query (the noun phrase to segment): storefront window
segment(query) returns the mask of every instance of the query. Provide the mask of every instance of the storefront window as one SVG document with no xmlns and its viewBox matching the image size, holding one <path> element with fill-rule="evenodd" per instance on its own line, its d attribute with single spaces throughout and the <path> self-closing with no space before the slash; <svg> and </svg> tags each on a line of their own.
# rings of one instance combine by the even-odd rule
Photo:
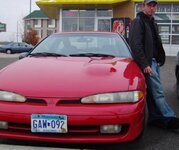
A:
<svg viewBox="0 0 179 150">
<path fill-rule="evenodd" d="M 94 18 L 95 16 L 95 10 L 79 10 L 79 17 L 90 17 Z"/>
<path fill-rule="evenodd" d="M 166 34 L 162 35 L 164 34 L 160 35 L 161 39 L 163 44 L 170 44 L 170 35 Z"/>
<path fill-rule="evenodd" d="M 158 4 L 157 8 L 157 12 L 171 12 L 171 4 Z"/>
<path fill-rule="evenodd" d="M 166 12 L 166 14 L 162 14 L 156 13 L 155 15 L 155 19 L 157 23 L 171 23 L 171 14 L 167 14 Z"/>
<path fill-rule="evenodd" d="M 170 34 L 169 36 L 170 32 L 170 25 L 163 25 L 159 24 L 158 26 L 160 37 L 161 35 L 162 43 L 165 44 L 170 44 Z"/>
<path fill-rule="evenodd" d="M 172 25 L 172 33 L 175 34 L 179 34 L 179 25 Z"/>
<path fill-rule="evenodd" d="M 110 31 L 111 20 L 109 19 L 98 19 L 98 31 Z"/>
<path fill-rule="evenodd" d="M 108 10 L 104 9 L 106 10 L 97 10 L 97 16 L 100 17 L 112 17 L 112 10 Z"/>
<path fill-rule="evenodd" d="M 95 18 L 95 10 L 79 10 L 79 31 L 92 31 L 94 30 Z"/>
<path fill-rule="evenodd" d="M 172 44 L 179 44 L 179 35 L 173 35 L 172 38 Z"/>
<path fill-rule="evenodd" d="M 159 24 L 158 27 L 160 35 L 161 34 L 169 34 L 170 32 L 170 25 L 163 25 Z"/>
<path fill-rule="evenodd" d="M 62 15 L 62 17 L 69 18 L 78 17 L 79 15 L 79 14 L 78 10 L 63 10 Z"/>
<path fill-rule="evenodd" d="M 92 31 L 96 30 L 105 31 L 110 31 L 110 20 L 112 17 L 112 10 L 107 10 L 109 9 L 103 10 L 91 9 L 88 9 L 84 10 L 62 10 L 62 31 Z M 99 22 L 99 18 L 104 21 Z"/>
<path fill-rule="evenodd" d="M 179 14 L 173 14 L 172 17 L 172 22 L 175 23 L 179 23 Z"/>
<path fill-rule="evenodd" d="M 79 31 L 94 31 L 94 25 L 95 19 L 93 18 L 80 18 L 79 23 Z"/>
<path fill-rule="evenodd" d="M 179 12 L 179 4 L 174 4 L 173 7 L 173 12 Z"/>
<path fill-rule="evenodd" d="M 63 10 L 62 15 L 62 30 L 66 32 L 77 31 L 78 27 L 77 28 L 78 22 L 78 18 L 79 14 L 78 10 Z"/>
<path fill-rule="evenodd" d="M 77 23 L 78 25 L 77 21 L 78 23 L 77 18 L 63 18 L 62 25 L 63 28 L 61 29 L 66 32 L 77 31 L 78 27 L 77 29 Z"/>
</svg>

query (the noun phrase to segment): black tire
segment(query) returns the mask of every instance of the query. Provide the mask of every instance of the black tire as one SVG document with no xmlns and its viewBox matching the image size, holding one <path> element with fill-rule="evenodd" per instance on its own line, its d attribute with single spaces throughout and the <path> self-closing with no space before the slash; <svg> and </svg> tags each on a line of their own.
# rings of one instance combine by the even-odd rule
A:
<svg viewBox="0 0 179 150">
<path fill-rule="evenodd" d="M 9 49 L 7 49 L 6 52 L 7 54 L 11 54 L 13 52 Z"/>
</svg>

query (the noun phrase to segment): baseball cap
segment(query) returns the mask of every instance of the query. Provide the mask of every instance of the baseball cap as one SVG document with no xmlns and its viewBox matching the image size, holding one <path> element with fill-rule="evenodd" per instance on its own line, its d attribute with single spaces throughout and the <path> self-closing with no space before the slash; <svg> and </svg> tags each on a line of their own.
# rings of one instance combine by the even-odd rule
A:
<svg viewBox="0 0 179 150">
<path fill-rule="evenodd" d="M 158 0 L 144 0 L 144 3 L 147 4 L 151 2 L 159 3 L 156 1 Z"/>
</svg>

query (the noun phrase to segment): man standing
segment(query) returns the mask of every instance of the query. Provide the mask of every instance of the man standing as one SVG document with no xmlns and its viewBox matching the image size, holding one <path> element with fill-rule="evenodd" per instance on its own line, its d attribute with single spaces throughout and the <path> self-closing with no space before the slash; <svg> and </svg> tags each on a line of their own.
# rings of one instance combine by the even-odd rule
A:
<svg viewBox="0 0 179 150">
<path fill-rule="evenodd" d="M 159 36 L 157 24 L 155 23 L 153 15 L 155 14 L 157 7 L 157 0 L 144 0 L 144 2 L 142 5 L 142 11 L 138 13 L 136 18 L 132 22 L 129 34 L 129 44 L 133 53 L 134 58 L 145 75 L 147 87 L 147 101 L 149 116 L 148 120 L 148 124 L 171 130 L 174 130 L 179 129 L 179 118 L 177 118 L 175 114 L 166 101 L 161 83 L 160 78 L 160 73 L 159 66 L 163 65 L 165 61 L 165 53 L 162 44 L 160 36 Z"/>
</svg>

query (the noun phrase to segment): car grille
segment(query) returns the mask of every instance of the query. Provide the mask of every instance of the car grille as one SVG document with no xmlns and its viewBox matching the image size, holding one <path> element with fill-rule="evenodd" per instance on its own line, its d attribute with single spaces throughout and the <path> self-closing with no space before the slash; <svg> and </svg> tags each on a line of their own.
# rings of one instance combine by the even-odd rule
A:
<svg viewBox="0 0 179 150">
<path fill-rule="evenodd" d="M 26 103 L 31 104 L 37 104 L 44 105 L 42 104 L 47 105 L 49 100 L 50 99 L 41 99 L 27 98 Z M 81 104 L 81 101 L 78 99 L 70 99 L 62 100 L 64 99 L 60 100 L 56 100 L 56 105 L 65 104 Z"/>
<path fill-rule="evenodd" d="M 68 126 L 68 132 L 67 134 L 61 133 L 63 134 L 58 134 L 60 136 L 61 135 L 67 135 L 65 136 L 72 135 L 76 135 L 74 134 L 81 135 L 100 135 L 100 127 L 96 125 L 95 127 L 95 125 L 89 126 L 84 126 L 78 125 L 80 126 Z M 8 131 L 15 132 L 31 133 L 31 129 L 30 125 L 26 124 L 16 123 L 8 123 Z M 127 131 L 129 127 L 127 126 L 129 125 L 123 125 L 122 128 L 122 132 L 121 130 L 120 134 L 125 134 Z M 57 135 L 57 134 L 47 133 L 35 133 L 33 134 L 44 135 L 42 136 L 47 135 Z"/>
<path fill-rule="evenodd" d="M 37 104 L 47 104 L 47 102 L 45 100 L 41 99 L 32 99 L 28 98 L 26 101 L 26 103 L 30 103 L 34 104 L 32 103 Z"/>
<path fill-rule="evenodd" d="M 79 100 L 59 100 L 57 103 L 57 105 L 64 104 L 81 104 L 81 101 Z"/>
</svg>

